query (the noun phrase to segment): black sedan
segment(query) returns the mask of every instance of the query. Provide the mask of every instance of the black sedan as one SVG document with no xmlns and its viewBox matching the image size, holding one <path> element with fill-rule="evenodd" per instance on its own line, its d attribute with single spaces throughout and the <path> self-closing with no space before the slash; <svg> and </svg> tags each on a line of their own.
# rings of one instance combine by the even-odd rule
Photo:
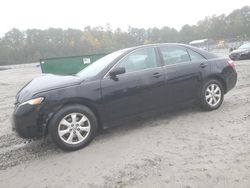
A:
<svg viewBox="0 0 250 188">
<path fill-rule="evenodd" d="M 237 49 L 233 50 L 229 55 L 229 57 L 233 60 L 237 60 L 250 59 L 250 43 L 247 43 L 242 45 Z"/>
<path fill-rule="evenodd" d="M 99 129 L 105 129 L 116 124 L 117 120 L 130 116 L 139 114 L 147 111 L 151 111 L 174 106 L 187 102 L 198 101 L 202 108 L 206 110 L 214 110 L 220 107 L 223 101 L 224 95 L 235 86 L 237 79 L 237 74 L 234 67 L 234 63 L 230 59 L 219 57 L 206 51 L 186 45 L 180 44 L 153 44 L 151 45 L 141 46 L 120 50 L 110 54 L 98 60 L 77 74 L 69 76 L 49 75 L 43 75 L 34 79 L 19 91 L 16 97 L 15 109 L 13 115 L 13 127 L 22 138 L 40 138 L 49 134 L 54 142 L 61 148 L 67 150 L 75 150 L 86 146 L 95 136 Z"/>
</svg>

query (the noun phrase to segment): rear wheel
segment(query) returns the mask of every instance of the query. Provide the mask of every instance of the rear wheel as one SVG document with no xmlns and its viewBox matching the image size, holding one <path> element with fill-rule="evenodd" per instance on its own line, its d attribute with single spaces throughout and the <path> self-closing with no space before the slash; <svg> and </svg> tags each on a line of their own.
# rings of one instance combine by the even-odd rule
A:
<svg viewBox="0 0 250 188">
<path fill-rule="evenodd" d="M 209 80 L 204 84 L 202 89 L 200 98 L 201 102 L 201 107 L 206 110 L 210 110 L 208 111 L 214 110 L 220 107 L 223 101 L 224 97 L 224 93 L 222 85 L 218 80 L 212 79 L 210 80 Z"/>
<path fill-rule="evenodd" d="M 70 105 L 72 106 L 67 106 L 63 108 L 58 112 L 53 117 L 49 124 L 49 133 L 52 139 L 56 144 L 59 147 L 64 150 L 72 150 L 70 151 L 76 150 L 82 148 L 88 144 L 94 138 L 97 131 L 97 122 L 96 118 L 94 114 L 90 109 L 85 106 L 79 105 Z"/>
</svg>

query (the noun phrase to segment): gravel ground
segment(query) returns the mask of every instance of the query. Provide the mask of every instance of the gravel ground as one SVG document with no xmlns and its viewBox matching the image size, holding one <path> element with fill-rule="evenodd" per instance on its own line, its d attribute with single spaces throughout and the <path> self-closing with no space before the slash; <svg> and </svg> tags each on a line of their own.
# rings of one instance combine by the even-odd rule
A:
<svg viewBox="0 0 250 188">
<path fill-rule="evenodd" d="M 11 132 L 10 116 L 13 109 L 14 97 L 17 91 L 27 82 L 41 73 L 38 67 L 32 67 L 4 70 L 0 71 L 0 187 L 77 187 L 102 187 L 107 188 L 118 187 L 203 187 L 227 187 L 250 187 L 250 60 L 235 62 L 239 77 L 237 86 L 225 96 L 225 100 L 220 109 L 210 112 L 203 112 L 197 107 L 192 105 L 168 112 L 141 116 L 137 119 L 123 123 L 124 125 L 105 131 L 97 136 L 95 140 L 87 147 L 81 150 L 73 152 L 64 152 L 59 149 L 48 139 L 37 141 L 26 141 L 19 138 Z"/>
</svg>

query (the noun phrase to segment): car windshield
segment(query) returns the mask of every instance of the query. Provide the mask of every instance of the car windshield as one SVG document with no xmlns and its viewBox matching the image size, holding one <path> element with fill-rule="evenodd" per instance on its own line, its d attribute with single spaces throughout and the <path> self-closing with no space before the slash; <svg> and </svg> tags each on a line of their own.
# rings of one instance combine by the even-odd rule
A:
<svg viewBox="0 0 250 188">
<path fill-rule="evenodd" d="M 78 73 L 76 75 L 81 77 L 85 79 L 86 78 L 93 77 L 97 75 L 99 73 L 111 62 L 117 58 L 123 53 L 124 53 L 124 50 L 121 50 L 114 52 L 103 57 L 99 59 L 82 70 Z"/>
<path fill-rule="evenodd" d="M 243 45 L 238 48 L 240 49 L 245 49 L 250 48 L 250 43 L 245 43 L 247 44 L 243 44 Z"/>
</svg>

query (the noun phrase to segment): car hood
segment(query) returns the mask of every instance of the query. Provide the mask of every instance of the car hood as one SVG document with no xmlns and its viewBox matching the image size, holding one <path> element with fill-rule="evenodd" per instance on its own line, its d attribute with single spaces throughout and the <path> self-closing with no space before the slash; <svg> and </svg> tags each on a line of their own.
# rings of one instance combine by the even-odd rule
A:
<svg viewBox="0 0 250 188">
<path fill-rule="evenodd" d="M 232 54 L 246 52 L 250 50 L 248 49 L 237 49 L 235 50 L 234 50 L 230 53 Z"/>
<path fill-rule="evenodd" d="M 26 101 L 27 100 L 31 99 L 33 95 L 38 93 L 61 88 L 79 84 L 83 81 L 78 77 L 76 76 L 64 76 L 48 74 L 44 74 L 40 76 L 35 78 L 25 85 L 18 93 L 16 97 L 18 102 L 21 103 Z"/>
</svg>

